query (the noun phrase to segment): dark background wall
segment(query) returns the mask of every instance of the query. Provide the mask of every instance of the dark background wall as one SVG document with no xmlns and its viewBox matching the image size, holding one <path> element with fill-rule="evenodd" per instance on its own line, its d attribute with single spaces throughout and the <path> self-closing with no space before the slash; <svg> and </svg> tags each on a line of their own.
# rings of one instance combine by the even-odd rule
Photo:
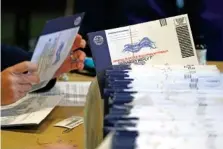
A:
<svg viewBox="0 0 223 149">
<path fill-rule="evenodd" d="M 47 20 L 61 16 L 63 16 L 65 11 L 66 4 L 66 0 L 36 0 L 28 1 L 22 0 L 16 1 L 6 0 L 2 0 L 1 3 L 2 8 L 1 11 L 2 11 L 1 16 L 2 20 L 1 21 L 1 31 L 2 29 L 1 37 L 2 43 L 4 43 L 19 46 L 23 48 L 28 50 L 32 50 L 35 44 L 35 41 L 38 37 L 41 32 L 46 21 Z"/>
<path fill-rule="evenodd" d="M 223 1 L 221 0 L 204 0 L 206 1 L 206 5 L 208 9 L 209 10 L 213 12 L 213 13 L 217 13 L 222 15 L 223 13 Z"/>
<path fill-rule="evenodd" d="M 1 39 L 2 43 L 8 43 L 6 44 L 16 45 L 28 50 L 33 50 L 36 41 L 38 37 L 41 32 L 46 20 L 62 16 L 64 16 L 65 11 L 66 7 L 66 0 L 38 0 L 26 1 L 22 0 L 18 1 L 2 0 L 2 9 L 1 18 L 2 16 L 1 27 L 2 31 L 1 35 Z M 222 40 L 217 44 L 213 43 L 212 45 L 208 45 L 211 47 L 212 51 L 208 53 L 208 60 L 223 60 L 223 0 L 204 0 L 206 3 L 207 10 L 202 17 L 206 18 L 210 22 L 212 30 L 211 31 L 211 35 L 210 40 Z M 85 5 L 80 5 L 82 0 L 73 0 L 76 5 L 76 7 Z M 29 24 L 25 21 L 29 17 Z M 80 10 L 84 10 L 83 8 L 77 8 Z"/>
<path fill-rule="evenodd" d="M 206 30 L 210 30 L 211 34 L 211 36 L 209 40 L 221 40 L 217 42 L 219 43 L 212 42 L 214 43 L 208 46 L 210 46 L 212 51 L 209 51 L 208 54 L 208 59 L 211 60 L 219 60 L 223 61 L 223 0 L 205 0 L 207 9 L 203 16 L 205 18 L 209 21 L 210 26 L 211 27 Z"/>
</svg>

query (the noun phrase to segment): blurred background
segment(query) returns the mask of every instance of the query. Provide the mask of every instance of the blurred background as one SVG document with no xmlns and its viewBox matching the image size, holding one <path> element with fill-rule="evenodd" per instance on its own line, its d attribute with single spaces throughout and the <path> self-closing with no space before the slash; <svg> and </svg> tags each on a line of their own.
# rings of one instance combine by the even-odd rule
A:
<svg viewBox="0 0 223 149">
<path fill-rule="evenodd" d="M 101 14 L 96 12 L 98 8 L 94 8 L 103 3 L 112 2 L 116 8 L 117 3 L 125 1 L 125 2 L 129 2 L 125 0 L 95 0 L 99 4 L 94 4 L 94 0 L 89 1 L 85 0 L 33 0 L 29 1 L 21 0 L 17 1 L 5 0 L 1 0 L 2 13 L 1 14 L 2 21 L 1 22 L 2 31 L 1 36 L 2 43 L 18 46 L 26 50 L 32 51 L 41 32 L 46 21 L 50 19 L 80 12 L 87 12 L 85 15 L 85 24 L 82 24 L 82 26 L 86 26 L 94 29 L 90 29 L 87 31 L 95 30 L 99 29 L 98 25 L 94 25 L 98 27 L 92 27 L 94 22 L 98 22 L 94 20 L 96 19 L 89 16 L 90 14 L 87 10 L 95 11 L 98 19 Z M 208 60 L 223 60 L 223 0 L 204 0 L 207 10 L 203 13 L 203 17 L 208 20 L 211 25 L 211 32 L 212 34 L 210 39 L 214 40 L 218 40 L 217 44 L 213 42 L 213 44 L 208 46 L 211 48 L 211 52 L 208 52 Z M 90 49 L 86 50 L 87 55 L 91 55 L 89 50 Z M 111 16 L 106 16 L 108 19 L 113 17 L 112 11 Z M 115 8 L 110 8 L 113 10 Z"/>
<path fill-rule="evenodd" d="M 22 0 L 18 1 L 2 0 L 2 22 L 1 20 L 2 33 L 1 37 L 2 43 L 18 46 L 24 48 L 22 49 L 30 50 L 32 51 L 41 32 L 46 21 L 55 18 L 60 17 L 66 15 L 66 13 L 68 13 L 72 14 L 73 8 L 74 7 L 73 0 L 38 0 L 26 1 Z M 68 5 L 69 7 L 66 6 Z"/>
</svg>

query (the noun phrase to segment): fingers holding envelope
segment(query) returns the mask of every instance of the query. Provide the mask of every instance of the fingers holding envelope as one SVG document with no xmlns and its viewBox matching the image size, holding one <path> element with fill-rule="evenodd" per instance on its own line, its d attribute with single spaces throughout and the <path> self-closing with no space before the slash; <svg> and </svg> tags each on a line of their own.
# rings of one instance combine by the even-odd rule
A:
<svg viewBox="0 0 223 149">
<path fill-rule="evenodd" d="M 86 44 L 86 42 L 82 37 L 81 35 L 77 34 L 77 35 L 74 42 L 72 47 L 72 51 L 73 51 L 79 48 L 85 48 Z"/>
<path fill-rule="evenodd" d="M 71 70 L 82 70 L 84 67 L 84 62 L 86 55 L 83 51 L 79 50 L 76 49 L 81 48 L 85 48 L 86 44 L 86 42 L 82 37 L 82 36 L 78 34 L 76 37 L 76 38 L 72 47 L 71 56 Z"/>
<path fill-rule="evenodd" d="M 79 69 L 77 70 L 82 70 L 84 67 L 84 61 L 86 57 L 86 54 L 82 51 L 80 50 L 76 50 L 78 51 L 74 51 L 71 56 L 71 63 L 72 63 L 71 68 L 72 70 Z"/>
<path fill-rule="evenodd" d="M 66 73 L 72 70 L 82 70 L 84 67 L 84 62 L 86 55 L 83 51 L 79 50 L 76 50 L 80 48 L 85 48 L 86 44 L 86 42 L 83 38 L 82 40 L 82 36 L 78 34 L 76 37 L 71 49 L 71 52 L 61 66 L 57 71 L 54 76 L 55 77 L 57 77 L 64 73 Z"/>
<path fill-rule="evenodd" d="M 78 34 L 72 47 L 71 56 L 71 63 L 72 61 L 71 69 L 74 70 L 79 69 L 77 70 L 82 70 L 84 67 L 84 62 L 86 55 L 83 51 L 79 50 L 76 49 L 81 48 L 85 48 L 86 44 L 86 42 L 83 38 L 82 40 L 82 36 Z"/>
</svg>

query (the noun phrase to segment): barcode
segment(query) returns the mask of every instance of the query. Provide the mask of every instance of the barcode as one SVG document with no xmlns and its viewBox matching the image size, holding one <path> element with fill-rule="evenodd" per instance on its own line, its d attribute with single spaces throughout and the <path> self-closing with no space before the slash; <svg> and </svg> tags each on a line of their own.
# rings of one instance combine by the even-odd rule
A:
<svg viewBox="0 0 223 149">
<path fill-rule="evenodd" d="M 160 21 L 159 19 L 161 27 L 166 26 L 167 26 L 167 22 L 166 19 L 161 19 Z"/>
<path fill-rule="evenodd" d="M 198 87 L 197 88 L 197 83 L 190 83 L 189 85 L 190 89 L 197 89 Z"/>
<path fill-rule="evenodd" d="M 196 83 L 198 82 L 198 78 L 191 78 L 191 82 Z"/>
<path fill-rule="evenodd" d="M 184 79 L 190 79 L 191 78 L 191 74 L 184 74 Z"/>
<path fill-rule="evenodd" d="M 178 39 L 180 46 L 182 58 L 186 58 L 189 57 L 194 56 L 193 47 L 192 45 L 190 36 L 188 27 L 189 26 L 186 25 L 182 26 L 176 27 L 176 31 L 177 33 Z"/>
</svg>

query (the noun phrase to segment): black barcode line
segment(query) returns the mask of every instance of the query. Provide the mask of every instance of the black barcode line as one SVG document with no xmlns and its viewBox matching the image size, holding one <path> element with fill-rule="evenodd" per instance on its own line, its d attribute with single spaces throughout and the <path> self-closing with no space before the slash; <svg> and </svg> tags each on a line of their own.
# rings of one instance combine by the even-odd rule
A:
<svg viewBox="0 0 223 149">
<path fill-rule="evenodd" d="M 185 58 L 194 56 L 193 46 L 192 45 L 190 36 L 188 27 L 186 24 L 185 26 L 181 26 L 177 27 L 176 28 L 177 35 L 180 47 L 182 58 Z"/>
<path fill-rule="evenodd" d="M 167 22 L 166 19 L 161 19 L 160 21 L 159 19 L 161 27 L 166 26 L 167 26 Z"/>
</svg>

